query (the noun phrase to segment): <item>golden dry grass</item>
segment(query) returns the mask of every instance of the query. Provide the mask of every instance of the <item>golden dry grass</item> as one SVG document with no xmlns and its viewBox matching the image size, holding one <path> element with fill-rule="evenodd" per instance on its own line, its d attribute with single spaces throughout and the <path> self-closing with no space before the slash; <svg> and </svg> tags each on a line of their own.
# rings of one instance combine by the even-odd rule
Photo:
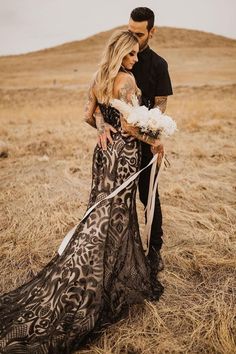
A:
<svg viewBox="0 0 236 354">
<path fill-rule="evenodd" d="M 208 44 L 211 39 L 214 46 L 205 48 L 206 34 L 187 32 L 180 32 L 177 40 L 175 30 L 162 33 L 164 40 L 153 43 L 168 60 L 176 93 L 169 99 L 168 113 L 177 120 L 179 131 L 175 137 L 165 142 L 166 151 L 172 166 L 162 172 L 159 185 L 163 211 L 165 239 L 163 254 L 166 269 L 160 276 L 166 291 L 158 303 L 150 303 L 132 308 L 129 318 L 113 326 L 91 347 L 77 352 L 84 354 L 119 354 L 210 353 L 233 354 L 236 348 L 235 301 L 236 284 L 235 280 L 236 258 L 235 222 L 236 218 L 235 203 L 235 122 L 236 100 L 235 42 L 208 36 Z M 54 49 L 22 56 L 0 58 L 1 77 L 0 104 L 1 136 L 0 150 L 7 152 L 9 157 L 0 159 L 1 173 L 1 255 L 0 268 L 1 274 L 0 291 L 5 292 L 23 283 L 41 269 L 52 257 L 66 232 L 79 221 L 85 210 L 90 189 L 91 169 L 91 159 L 96 139 L 96 132 L 84 123 L 82 115 L 86 89 L 92 73 L 96 68 L 96 55 L 102 48 L 107 32 L 80 43 L 61 46 Z M 142 207 L 138 201 L 138 209 L 141 226 L 143 230 Z M 195 47 L 189 44 L 188 38 L 195 42 Z"/>
</svg>

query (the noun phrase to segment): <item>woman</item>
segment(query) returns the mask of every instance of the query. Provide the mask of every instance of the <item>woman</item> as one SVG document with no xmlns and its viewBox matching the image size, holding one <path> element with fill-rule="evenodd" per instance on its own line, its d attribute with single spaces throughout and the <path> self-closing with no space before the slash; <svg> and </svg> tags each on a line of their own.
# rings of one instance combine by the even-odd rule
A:
<svg viewBox="0 0 236 354">
<path fill-rule="evenodd" d="M 104 326 L 120 318 L 125 312 L 130 304 L 141 302 L 145 299 L 158 299 L 163 289 L 160 283 L 151 279 L 149 266 L 144 255 L 139 232 L 135 202 L 137 179 L 130 183 L 126 188 L 110 199 L 104 199 L 140 168 L 140 144 L 138 140 L 122 132 L 119 117 L 119 112 L 110 106 L 109 102 L 112 97 L 124 98 L 128 102 L 132 94 L 139 91 L 132 76 L 128 73 L 137 59 L 138 41 L 134 35 L 126 31 L 121 31 L 113 36 L 107 46 L 104 57 L 93 84 L 89 91 L 89 97 L 85 112 L 86 120 L 92 122 L 92 115 L 98 103 L 101 113 L 97 112 L 96 117 L 99 132 L 102 136 L 104 129 L 104 120 L 113 126 L 113 143 L 104 150 L 99 145 L 95 147 L 92 170 L 92 183 L 88 209 L 97 202 L 102 200 L 78 225 L 66 247 L 33 279 L 19 288 L 0 297 L 0 352 L 15 354 L 32 353 L 37 354 L 52 353 L 57 354 L 70 353 L 79 348 L 82 342 Z"/>
</svg>

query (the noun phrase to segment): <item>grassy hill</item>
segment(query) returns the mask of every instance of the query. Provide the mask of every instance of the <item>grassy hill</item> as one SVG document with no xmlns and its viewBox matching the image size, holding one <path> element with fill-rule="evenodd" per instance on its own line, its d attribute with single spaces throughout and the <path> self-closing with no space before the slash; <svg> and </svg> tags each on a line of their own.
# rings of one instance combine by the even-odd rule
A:
<svg viewBox="0 0 236 354">
<path fill-rule="evenodd" d="M 22 55 L 0 57 L 1 87 L 23 87 L 54 87 L 71 86 L 84 87 L 88 85 L 93 72 L 95 72 L 104 47 L 107 40 L 114 30 L 110 30 L 93 36 L 83 40 L 64 44 L 51 48 Z M 235 74 L 236 56 L 236 41 L 224 37 L 198 31 L 161 27 L 157 31 L 153 39 L 150 43 L 151 47 L 161 55 L 168 61 L 173 83 L 174 86 L 185 85 L 199 85 L 207 83 L 216 84 L 224 78 L 224 83 L 228 84 L 236 80 Z M 227 60 L 227 67 L 221 64 Z"/>
</svg>

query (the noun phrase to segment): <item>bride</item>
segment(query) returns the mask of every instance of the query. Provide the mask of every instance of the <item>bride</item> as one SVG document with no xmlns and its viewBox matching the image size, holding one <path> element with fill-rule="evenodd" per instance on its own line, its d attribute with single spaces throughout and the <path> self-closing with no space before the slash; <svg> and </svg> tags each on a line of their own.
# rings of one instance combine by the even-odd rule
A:
<svg viewBox="0 0 236 354">
<path fill-rule="evenodd" d="M 92 181 L 87 213 L 74 230 L 69 240 L 60 248 L 60 252 L 29 282 L 10 292 L 0 296 L 0 353 L 19 354 L 27 353 L 38 354 L 57 354 L 70 353 L 79 348 L 83 342 L 107 325 L 121 318 L 132 303 L 141 303 L 144 299 L 158 300 L 163 290 L 162 285 L 150 275 L 150 267 L 145 256 L 140 237 L 136 207 L 137 178 L 130 182 L 126 188 L 118 191 L 112 198 L 106 198 L 140 169 L 141 149 L 139 140 L 123 131 L 120 122 L 120 113 L 110 105 L 111 99 L 116 98 L 130 102 L 131 96 L 140 93 L 133 77 L 129 72 L 136 61 L 139 48 L 137 37 L 128 31 L 119 31 L 110 38 L 98 71 L 90 88 L 85 111 L 85 120 L 94 126 L 93 112 L 101 142 L 95 147 L 92 164 Z M 106 148 L 102 139 L 105 127 L 104 122 L 112 126 L 112 142 Z"/>
</svg>

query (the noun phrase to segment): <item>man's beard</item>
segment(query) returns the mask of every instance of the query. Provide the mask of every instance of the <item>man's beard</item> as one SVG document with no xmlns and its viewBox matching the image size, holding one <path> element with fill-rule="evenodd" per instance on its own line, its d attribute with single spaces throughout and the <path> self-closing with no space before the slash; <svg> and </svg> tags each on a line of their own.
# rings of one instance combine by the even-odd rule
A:
<svg viewBox="0 0 236 354">
<path fill-rule="evenodd" d="M 142 45 L 142 47 L 140 47 L 139 51 L 141 51 L 145 49 L 147 47 L 149 39 L 149 35 L 146 40 Z"/>
</svg>

